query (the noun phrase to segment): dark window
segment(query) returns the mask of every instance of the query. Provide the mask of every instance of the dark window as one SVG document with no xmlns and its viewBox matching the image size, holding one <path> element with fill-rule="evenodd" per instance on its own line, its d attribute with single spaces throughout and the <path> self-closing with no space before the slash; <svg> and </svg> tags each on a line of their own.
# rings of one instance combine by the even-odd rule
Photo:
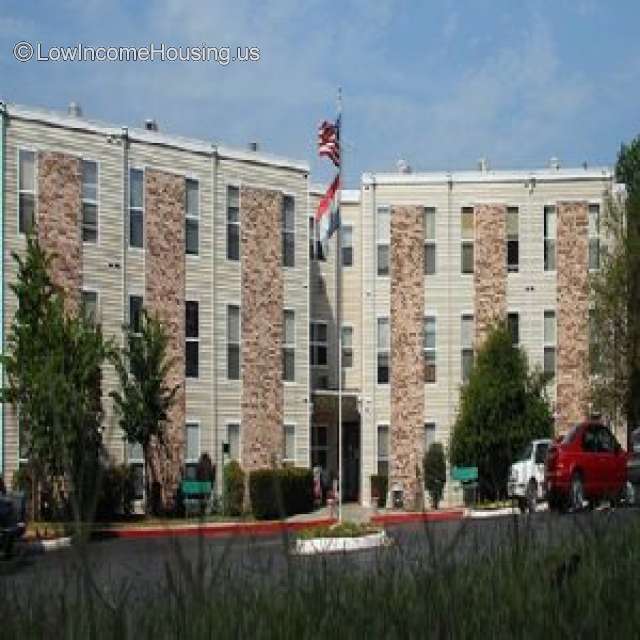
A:
<svg viewBox="0 0 640 640">
<path fill-rule="evenodd" d="M 186 214 L 185 223 L 185 250 L 188 255 L 198 255 L 199 251 L 199 184 L 197 180 L 187 179 L 185 184 L 186 192 L 186 201 L 185 210 Z"/>
<path fill-rule="evenodd" d="M 462 250 L 462 259 L 461 270 L 463 274 L 474 274 L 474 244 L 471 242 L 463 242 L 461 250 Z"/>
<path fill-rule="evenodd" d="M 129 200 L 129 247 L 143 248 L 144 228 L 144 171 L 136 169 L 130 169 Z"/>
<path fill-rule="evenodd" d="M 282 237 L 283 265 L 286 267 L 295 267 L 295 201 L 293 197 L 288 195 L 283 195 L 282 218 Z"/>
<path fill-rule="evenodd" d="M 549 445 L 545 443 L 537 445 L 535 457 L 535 464 L 544 464 L 549 446 Z"/>
<path fill-rule="evenodd" d="M 89 242 L 93 243 L 97 242 L 98 228 L 98 176 L 97 163 L 90 161 L 82 161 L 82 237 L 84 242 Z"/>
<path fill-rule="evenodd" d="M 507 268 L 508 272 L 518 272 L 519 268 L 519 212 L 517 207 L 507 207 L 506 231 L 507 235 Z"/>
<path fill-rule="evenodd" d="M 556 249 L 555 245 L 556 235 L 556 209 L 554 205 L 544 206 L 544 271 L 552 271 L 556 269 Z"/>
<path fill-rule="evenodd" d="M 230 305 L 227 308 L 227 378 L 231 380 L 239 380 L 241 367 L 240 356 L 240 309 L 238 306 Z"/>
<path fill-rule="evenodd" d="M 198 302 L 192 301 L 186 301 L 186 311 L 185 336 L 186 334 L 185 373 L 186 377 L 197 378 L 199 374 L 199 306 Z"/>
<path fill-rule="evenodd" d="M 519 346 L 519 313 L 508 313 L 508 326 L 509 332 L 511 336 L 513 346 Z"/>
<path fill-rule="evenodd" d="M 141 320 L 143 305 L 143 297 L 141 296 L 133 295 L 129 297 L 129 325 L 134 333 L 140 333 L 142 329 L 142 320 Z"/>
<path fill-rule="evenodd" d="M 342 265 L 348 267 L 353 265 L 353 227 L 350 225 L 343 225 L 341 235 L 342 257 Z"/>
<path fill-rule="evenodd" d="M 227 260 L 240 261 L 240 199 L 239 188 L 232 186 L 227 186 Z"/>
<path fill-rule="evenodd" d="M 26 234 L 30 233 L 34 224 L 35 216 L 35 153 L 31 151 L 19 150 L 19 157 L 18 168 L 19 178 L 19 214 L 18 219 L 19 233 Z"/>
<path fill-rule="evenodd" d="M 583 444 L 583 450 L 589 452 L 593 452 L 597 451 L 598 445 L 598 440 L 595 427 L 588 427 L 585 431 L 583 437 L 582 446 Z"/>
</svg>

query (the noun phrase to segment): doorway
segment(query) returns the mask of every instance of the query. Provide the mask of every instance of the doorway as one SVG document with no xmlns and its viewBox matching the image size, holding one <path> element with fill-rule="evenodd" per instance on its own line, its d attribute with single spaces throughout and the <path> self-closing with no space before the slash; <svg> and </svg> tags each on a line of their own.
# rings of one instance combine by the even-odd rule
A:
<svg viewBox="0 0 640 640">
<path fill-rule="evenodd" d="M 360 492 L 360 422 L 349 422 L 343 423 L 342 434 L 343 457 L 342 464 L 342 493 L 344 501 L 358 501 Z"/>
</svg>

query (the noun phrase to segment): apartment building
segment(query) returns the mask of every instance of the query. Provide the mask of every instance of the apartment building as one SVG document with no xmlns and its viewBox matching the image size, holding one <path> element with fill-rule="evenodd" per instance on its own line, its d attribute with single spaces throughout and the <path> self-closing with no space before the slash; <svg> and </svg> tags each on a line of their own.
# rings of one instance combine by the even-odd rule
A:
<svg viewBox="0 0 640 640">
<path fill-rule="evenodd" d="M 554 405 L 557 432 L 561 432 L 589 411 L 588 272 L 598 268 L 602 236 L 600 217 L 605 199 L 614 183 L 609 169 L 562 169 L 556 166 L 538 171 L 478 171 L 454 173 L 368 173 L 363 176 L 360 191 L 343 193 L 342 302 L 343 360 L 343 495 L 369 503 L 371 474 L 389 474 L 390 484 L 402 488 L 410 505 L 416 492 L 423 453 L 431 442 L 440 441 L 447 447 L 458 409 L 460 390 L 469 375 L 475 352 L 494 319 L 507 318 L 515 344 L 525 348 L 530 364 L 555 375 L 548 389 Z M 310 248 L 312 289 L 311 320 L 320 324 L 311 332 L 312 428 L 312 459 L 337 472 L 337 390 L 335 303 L 335 246 L 326 260 Z M 313 349 L 326 349 L 329 368 Z M 455 483 L 449 483 L 448 498 L 454 500 Z"/>
<path fill-rule="evenodd" d="M 124 325 L 138 326 L 141 308 L 160 315 L 170 334 L 169 356 L 177 360 L 170 382 L 182 385 L 168 424 L 169 457 L 164 461 L 166 478 L 171 486 L 207 451 L 220 473 L 224 442 L 230 445 L 226 459 L 238 459 L 247 470 L 286 460 L 301 466 L 309 466 L 308 270 L 308 165 L 260 152 L 256 146 L 246 150 L 165 134 L 150 120 L 141 128 L 118 127 L 85 119 L 75 105 L 65 114 L 0 103 L 0 169 L 2 237 L 2 325 L 4 345 L 17 306 L 9 287 L 17 275 L 12 253 L 25 251 L 26 235 L 36 223 L 39 240 L 54 255 L 52 279 L 66 291 L 70 305 L 84 303 L 110 337 L 122 344 Z M 113 367 L 106 365 L 103 372 L 104 438 L 114 462 L 129 462 L 141 470 L 142 451 L 125 443 L 109 395 L 117 383 Z M 18 419 L 12 406 L 3 406 L 0 427 L 0 470 L 8 483 L 23 457 Z"/>
<path fill-rule="evenodd" d="M 12 253 L 24 251 L 26 234 L 35 222 L 41 243 L 55 254 L 53 279 L 66 290 L 70 305 L 84 304 L 116 341 L 122 343 L 124 325 L 137 326 L 142 307 L 161 316 L 170 331 L 170 355 L 179 361 L 171 379 L 182 387 L 168 427 L 171 451 L 164 474 L 172 485 L 191 471 L 201 453 L 209 453 L 219 476 L 223 461 L 236 458 L 246 470 L 282 463 L 323 467 L 335 478 L 342 446 L 342 497 L 369 505 L 372 474 L 385 473 L 410 504 L 417 489 L 423 452 L 435 440 L 447 446 L 458 410 L 460 389 L 468 378 L 475 352 L 494 319 L 507 318 L 515 344 L 524 347 L 530 363 L 554 375 L 549 388 L 559 432 L 589 411 L 588 273 L 599 266 L 603 204 L 614 183 L 611 170 L 596 168 L 490 171 L 484 165 L 476 171 L 449 173 L 365 173 L 358 189 L 341 192 L 342 231 L 340 256 L 334 236 L 326 249 L 319 242 L 313 216 L 325 188 L 310 185 L 308 165 L 261 152 L 255 146 L 246 150 L 165 134 L 151 121 L 141 128 L 116 127 L 84 118 L 76 107 L 64 114 L 0 103 L 0 159 L 3 345 L 17 305 L 8 285 L 17 277 Z M 109 365 L 102 372 L 106 443 L 113 460 L 141 467 L 141 451 L 125 443 L 108 393 L 118 384 Z M 0 416 L 0 469 L 8 483 L 24 455 L 14 408 L 5 405 Z M 338 442 L 338 375 L 342 376 L 342 443 Z M 341 259 L 339 324 L 336 306 L 336 259 Z M 342 332 L 341 372 L 338 368 L 338 331 Z"/>
</svg>

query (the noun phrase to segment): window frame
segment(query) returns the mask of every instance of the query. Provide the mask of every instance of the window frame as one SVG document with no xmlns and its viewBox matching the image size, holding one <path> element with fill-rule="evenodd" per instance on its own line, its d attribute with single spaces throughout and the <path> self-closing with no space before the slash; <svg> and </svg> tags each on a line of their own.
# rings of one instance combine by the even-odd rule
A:
<svg viewBox="0 0 640 640">
<path fill-rule="evenodd" d="M 436 384 L 438 380 L 437 371 L 437 315 L 434 313 L 427 313 L 425 312 L 423 316 L 423 384 Z M 434 338 L 435 346 L 431 347 L 426 347 L 427 339 L 427 321 L 432 319 L 434 328 Z M 433 379 L 428 379 L 427 373 L 429 364 L 433 366 Z"/>
<path fill-rule="evenodd" d="M 136 327 L 132 322 L 132 308 L 131 303 L 134 298 L 138 299 L 139 298 L 141 302 L 139 311 L 138 312 L 138 316 L 141 323 L 142 317 L 142 313 L 144 309 L 144 295 L 139 293 L 133 293 L 129 292 L 128 297 L 127 322 L 128 327 L 130 328 L 133 334 L 139 337 L 141 334 L 139 323 L 136 323 L 138 326 L 136 331 Z"/>
<path fill-rule="evenodd" d="M 436 275 L 438 271 L 437 266 L 437 208 L 432 206 L 423 206 L 423 213 L 424 237 L 423 241 L 424 243 L 423 271 L 425 276 Z M 432 213 L 434 218 L 433 227 L 433 237 L 431 238 L 427 237 L 427 214 Z M 433 250 L 433 271 L 427 271 L 427 256 L 429 247 Z"/>
<path fill-rule="evenodd" d="M 242 318 L 241 305 L 237 303 L 227 303 L 225 306 L 225 336 L 226 378 L 227 381 L 236 382 L 242 380 Z M 238 342 L 231 342 L 229 332 L 229 311 L 231 308 L 238 309 Z M 229 366 L 230 360 L 229 355 L 231 346 L 237 346 L 238 352 L 238 377 L 229 377 Z"/>
<path fill-rule="evenodd" d="M 318 227 L 315 215 L 309 215 L 309 246 L 310 260 L 320 262 L 326 262 L 326 257 L 323 246 L 319 239 Z"/>
<path fill-rule="evenodd" d="M 543 271 L 549 273 L 554 273 L 557 269 L 557 232 L 558 210 L 557 206 L 554 202 L 553 204 L 545 204 L 543 207 Z M 548 229 L 547 214 L 553 212 L 555 222 L 553 235 L 548 235 Z M 551 253 L 548 246 L 552 246 L 553 250 Z M 553 267 L 550 267 L 551 262 L 553 263 Z"/>
<path fill-rule="evenodd" d="M 235 461 L 241 464 L 242 462 L 242 422 L 238 419 L 229 419 L 225 421 L 225 434 L 224 432 L 225 441 L 229 446 L 229 453 L 227 455 L 227 461 Z M 229 427 L 237 427 L 238 435 L 238 453 L 237 457 L 233 457 L 231 449 L 231 440 L 229 436 Z"/>
<path fill-rule="evenodd" d="M 376 469 L 377 475 L 380 475 L 388 477 L 390 476 L 390 471 L 389 467 L 391 455 L 391 434 L 390 423 L 385 421 L 376 423 Z M 380 448 L 380 437 L 381 429 L 386 430 L 387 448 L 386 456 L 381 455 Z M 381 463 L 387 465 L 387 469 L 386 473 L 381 472 Z"/>
<path fill-rule="evenodd" d="M 391 243 L 390 239 L 391 233 L 391 207 L 388 205 L 380 205 L 376 207 L 375 233 L 376 239 L 376 277 L 385 278 L 390 277 L 391 267 L 391 262 L 390 247 Z M 381 211 L 385 211 L 388 218 L 388 231 L 386 234 L 387 238 L 380 238 L 378 219 Z M 387 266 L 386 273 L 380 273 L 380 248 L 386 248 L 387 256 Z"/>
<path fill-rule="evenodd" d="M 281 227 L 282 249 L 282 265 L 284 269 L 292 269 L 296 267 L 296 199 L 294 195 L 290 193 L 284 192 L 282 196 Z M 293 204 L 293 208 L 292 229 L 286 229 L 286 208 L 285 204 L 287 200 L 291 200 Z M 286 240 L 287 236 L 292 236 L 292 245 L 291 264 L 287 264 L 285 248 L 287 247 Z"/>
<path fill-rule="evenodd" d="M 144 251 L 145 247 L 145 214 L 146 204 L 145 183 L 146 171 L 145 167 L 131 166 L 130 165 L 128 175 L 128 241 L 127 246 L 128 250 Z M 131 193 L 132 195 L 132 173 L 137 172 L 142 173 L 142 207 L 137 207 L 132 206 Z M 132 213 L 140 214 L 142 230 L 141 233 L 142 243 L 140 246 L 132 244 Z"/>
<path fill-rule="evenodd" d="M 327 369 L 329 365 L 329 342 L 328 323 L 324 320 L 318 320 L 312 319 L 310 322 L 309 341 L 310 353 L 310 367 L 318 369 Z M 312 325 L 323 325 L 325 329 L 326 340 L 324 342 L 317 340 L 317 333 L 314 337 L 313 332 Z M 326 351 L 326 364 L 317 364 L 317 354 L 316 349 L 324 347 Z"/>
<path fill-rule="evenodd" d="M 239 184 L 235 183 L 226 183 L 225 188 L 225 255 L 226 261 L 236 263 L 241 263 L 242 259 L 241 242 L 241 188 Z M 229 222 L 230 200 L 229 195 L 231 189 L 237 190 L 238 197 L 237 214 L 237 221 Z M 230 257 L 230 227 L 237 227 L 238 258 Z"/>
<path fill-rule="evenodd" d="M 185 421 L 185 431 L 184 452 L 183 450 L 185 468 L 191 466 L 196 467 L 199 461 L 202 450 L 202 438 L 201 421 L 198 419 L 187 418 Z M 188 447 L 189 442 L 188 437 L 188 433 L 189 427 L 195 427 L 197 430 L 197 453 L 195 458 L 187 456 L 189 452 Z"/>
<path fill-rule="evenodd" d="M 100 324 L 100 293 L 97 288 L 89 287 L 83 287 L 81 290 L 81 306 L 86 310 L 84 298 L 85 294 L 95 294 L 96 299 L 95 304 L 95 314 L 93 320 L 94 324 Z"/>
<path fill-rule="evenodd" d="M 283 446 L 282 459 L 283 463 L 293 463 L 295 466 L 297 457 L 296 454 L 296 438 L 297 424 L 294 422 L 283 422 Z M 293 447 L 292 456 L 287 456 L 287 448 L 286 444 L 287 440 L 287 429 L 290 428 L 293 430 Z"/>
<path fill-rule="evenodd" d="M 340 345 L 342 350 L 341 357 L 341 363 L 342 369 L 352 369 L 354 360 L 353 338 L 354 334 L 354 328 L 353 324 L 349 323 L 342 323 L 340 339 Z M 351 343 L 349 346 L 345 346 L 344 335 L 345 330 L 349 330 L 351 337 Z M 350 359 L 350 365 L 345 365 L 345 355 L 349 355 Z M 345 352 L 349 352 L 348 354 Z"/>
<path fill-rule="evenodd" d="M 200 301 L 191 299 L 189 300 L 185 300 L 185 379 L 199 379 L 200 362 L 199 360 L 200 332 Z M 189 305 L 195 305 L 196 313 L 196 328 L 197 336 L 191 336 L 187 335 L 187 325 L 188 327 L 187 317 Z M 188 374 L 188 344 L 196 344 L 196 352 L 195 373 Z"/>
<path fill-rule="evenodd" d="M 282 344 L 282 354 L 283 362 L 282 379 L 284 384 L 296 384 L 296 347 L 297 339 L 296 316 L 295 309 L 290 307 L 283 307 L 283 321 Z M 293 342 L 286 342 L 286 317 L 287 313 L 293 314 Z M 286 369 L 286 356 L 288 352 L 291 352 L 293 360 L 293 377 L 290 379 L 285 376 Z"/>
<path fill-rule="evenodd" d="M 549 379 L 551 380 L 555 379 L 557 372 L 557 315 L 555 309 L 543 309 L 543 373 L 548 376 L 551 372 L 547 371 L 546 365 L 547 359 L 547 353 L 553 353 L 553 360 L 554 366 L 552 374 Z M 547 338 L 546 325 L 547 327 L 546 319 L 553 313 L 554 331 L 554 340 L 550 342 Z"/>
<path fill-rule="evenodd" d="M 507 274 L 519 273 L 520 259 L 519 243 L 520 221 L 520 210 L 518 206 L 512 205 L 506 206 L 506 219 L 505 223 L 506 227 L 505 231 L 506 241 L 506 262 Z M 509 214 L 515 212 L 517 223 L 517 232 L 514 234 L 509 234 Z M 509 251 L 511 244 L 515 242 L 517 259 L 515 263 L 511 263 L 509 259 Z"/>
<path fill-rule="evenodd" d="M 198 177 L 186 176 L 185 179 L 185 255 L 193 257 L 200 257 L 200 222 L 201 200 L 201 196 L 200 181 Z M 197 213 L 194 215 L 189 212 L 188 203 L 188 183 L 195 183 L 197 190 Z M 189 223 L 196 226 L 196 245 L 195 252 L 188 249 L 188 233 Z"/>
<path fill-rule="evenodd" d="M 32 231 L 37 219 L 38 184 L 38 152 L 35 148 L 26 146 L 17 146 L 17 170 L 16 183 L 17 197 L 16 201 L 17 225 L 17 234 L 26 236 Z M 33 154 L 33 190 L 21 189 L 21 155 L 23 152 Z M 33 199 L 33 213 L 30 230 L 21 230 L 21 214 L 20 203 L 22 194 L 32 195 Z"/>
<path fill-rule="evenodd" d="M 511 338 L 513 348 L 519 348 L 521 344 L 520 314 L 519 310 L 515 309 L 510 309 L 507 313 L 507 327 L 509 331 Z M 514 341 L 514 336 L 512 331 L 511 322 L 512 317 L 516 319 L 517 337 L 516 335 L 517 340 Z"/>
<path fill-rule="evenodd" d="M 389 316 L 376 316 L 376 323 L 376 384 L 379 386 L 389 386 L 391 379 L 391 322 Z M 388 327 L 389 340 L 386 348 L 380 348 L 380 321 L 385 319 Z M 386 354 L 387 358 L 387 382 L 380 382 L 380 356 Z"/>
<path fill-rule="evenodd" d="M 349 269 L 354 266 L 354 227 L 353 223 L 348 223 L 346 224 L 342 224 L 342 229 L 340 230 L 341 236 L 341 263 L 342 267 Z M 349 244 L 345 244 L 345 233 L 348 229 L 350 235 Z M 349 251 L 349 262 L 345 261 L 345 251 Z"/>
<path fill-rule="evenodd" d="M 591 272 L 595 272 L 599 270 L 601 265 L 601 248 L 602 244 L 601 239 L 601 207 L 599 202 L 588 202 L 588 270 Z M 595 235 L 592 234 L 591 223 L 591 212 L 593 208 L 597 208 L 596 231 Z M 596 266 L 592 266 L 592 243 L 594 243 L 597 248 L 596 259 Z"/>
<path fill-rule="evenodd" d="M 472 205 L 465 205 L 460 208 L 460 248 L 461 252 L 460 273 L 464 276 L 472 276 L 475 272 L 475 207 Z M 471 214 L 473 223 L 473 238 L 464 237 L 464 226 L 463 222 L 465 214 Z M 465 249 L 471 249 L 471 265 L 470 270 L 465 270 Z"/>
<path fill-rule="evenodd" d="M 473 345 L 473 337 L 475 330 L 475 314 L 470 312 L 462 312 L 460 315 L 460 334 L 461 356 L 461 380 L 462 384 L 466 384 L 469 380 L 475 359 L 475 353 Z M 465 344 L 464 335 L 463 324 L 466 320 L 470 320 L 471 326 L 471 346 Z M 469 352 L 471 356 L 471 368 L 468 376 L 465 376 L 465 357 L 469 357 Z"/>
<path fill-rule="evenodd" d="M 423 429 L 424 429 L 423 439 L 424 453 L 426 454 L 428 450 L 430 445 L 436 443 L 437 441 L 436 435 L 437 431 L 437 424 L 435 420 L 425 420 L 423 424 L 424 425 Z M 428 434 L 431 430 L 433 434 L 431 442 L 429 442 Z"/>
<path fill-rule="evenodd" d="M 81 160 L 82 173 L 81 180 L 81 235 L 83 244 L 100 245 L 100 171 L 101 173 L 100 161 L 84 156 Z M 95 184 L 96 196 L 95 201 L 84 197 L 84 167 L 85 163 L 90 163 L 95 165 L 96 169 L 96 180 Z M 95 240 L 86 240 L 84 236 L 86 223 L 84 215 L 85 211 L 85 204 L 91 206 L 95 206 Z"/>
</svg>

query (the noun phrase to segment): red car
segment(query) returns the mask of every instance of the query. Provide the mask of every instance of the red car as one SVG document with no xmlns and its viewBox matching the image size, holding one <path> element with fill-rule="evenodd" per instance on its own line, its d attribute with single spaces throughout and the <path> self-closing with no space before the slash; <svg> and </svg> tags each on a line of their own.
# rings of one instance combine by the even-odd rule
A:
<svg viewBox="0 0 640 640">
<path fill-rule="evenodd" d="M 586 499 L 591 505 L 602 499 L 618 500 L 625 497 L 627 480 L 627 455 L 610 431 L 602 423 L 594 421 L 586 421 L 576 425 L 564 436 L 555 441 L 550 447 L 545 462 L 545 488 L 550 508 L 563 510 L 567 508 L 578 510 L 582 508 Z"/>
</svg>

